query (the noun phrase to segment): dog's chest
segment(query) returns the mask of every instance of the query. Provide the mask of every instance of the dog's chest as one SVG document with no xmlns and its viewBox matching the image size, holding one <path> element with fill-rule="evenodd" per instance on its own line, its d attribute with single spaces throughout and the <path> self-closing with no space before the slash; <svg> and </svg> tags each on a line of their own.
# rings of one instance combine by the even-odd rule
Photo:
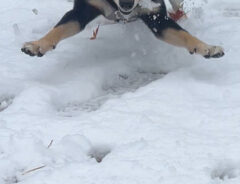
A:
<svg viewBox="0 0 240 184">
<path fill-rule="evenodd" d="M 140 15 L 144 14 L 148 14 L 151 12 L 159 11 L 160 7 L 161 7 L 161 3 L 158 3 L 162 1 L 163 0 L 141 0 L 138 6 L 128 15 L 126 15 L 120 12 L 118 7 L 114 2 L 113 0 L 87 0 L 88 2 L 89 3 L 100 10 L 101 10 L 102 13 L 107 19 L 112 20 L 118 22 L 130 22 L 136 20 Z M 146 4 L 154 4 L 154 6 L 152 7 L 148 7 L 143 3 L 147 1 L 148 3 Z M 156 1 L 158 2 L 153 2 Z"/>
<path fill-rule="evenodd" d="M 138 14 L 137 11 L 134 11 L 130 13 L 132 14 L 126 15 L 122 14 L 119 10 L 114 10 L 111 12 L 108 13 L 110 14 L 105 14 L 105 16 L 107 19 L 112 20 L 118 22 L 125 22 L 123 23 L 134 21 L 138 18 Z"/>
<path fill-rule="evenodd" d="M 136 20 L 138 16 L 138 14 L 137 10 L 135 10 L 129 15 L 123 15 L 119 10 L 117 6 L 114 2 L 113 0 L 87 0 L 88 3 L 95 7 L 99 9 L 106 18 L 113 21 L 120 22 L 118 21 L 128 22 Z"/>
</svg>

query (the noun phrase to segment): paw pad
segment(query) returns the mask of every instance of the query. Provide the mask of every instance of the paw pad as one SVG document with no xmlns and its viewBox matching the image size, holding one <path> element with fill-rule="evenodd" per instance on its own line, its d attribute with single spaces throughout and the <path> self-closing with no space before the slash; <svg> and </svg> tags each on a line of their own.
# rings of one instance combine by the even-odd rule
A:
<svg viewBox="0 0 240 184">
<path fill-rule="evenodd" d="M 56 48 L 55 44 L 53 44 L 46 40 L 40 40 L 38 41 L 37 41 L 25 43 L 21 50 L 23 52 L 28 55 L 32 56 L 36 56 L 40 57 L 44 56 L 44 54 L 48 51 L 52 50 Z"/>
<path fill-rule="evenodd" d="M 25 43 L 22 49 L 21 50 L 22 52 L 30 56 L 35 56 L 42 57 L 43 55 L 40 51 L 40 46 L 35 45 L 32 43 Z"/>
</svg>

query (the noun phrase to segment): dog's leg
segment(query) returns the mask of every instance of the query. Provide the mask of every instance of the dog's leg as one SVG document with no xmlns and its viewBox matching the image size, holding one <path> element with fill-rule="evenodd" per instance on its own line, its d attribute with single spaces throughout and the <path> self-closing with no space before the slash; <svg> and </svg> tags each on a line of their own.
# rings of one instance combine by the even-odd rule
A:
<svg viewBox="0 0 240 184">
<path fill-rule="evenodd" d="M 54 28 L 46 35 L 42 38 L 36 41 L 33 41 L 25 43 L 22 48 L 22 51 L 27 54 L 31 56 L 36 56 L 40 57 L 42 56 L 48 51 L 55 49 L 55 48 L 59 41 L 60 41 L 65 38 L 72 36 L 80 31 L 80 27 L 78 23 L 76 22 L 71 22 L 61 25 L 58 26 Z"/>
<path fill-rule="evenodd" d="M 99 15 L 100 15 L 100 11 L 96 8 L 86 3 L 83 2 L 85 1 L 79 1 L 84 3 L 76 3 L 73 9 L 67 13 L 65 15 L 55 27 L 46 35 L 42 38 L 36 41 L 28 42 L 23 45 L 22 50 L 25 53 L 31 56 L 37 56 L 41 57 L 42 56 L 48 51 L 55 49 L 56 45 L 62 40 L 78 33 L 84 29 L 87 24 Z"/>
<path fill-rule="evenodd" d="M 142 15 L 141 18 L 144 22 L 158 38 L 170 44 L 177 46 L 186 48 L 191 54 L 197 53 L 205 57 L 206 58 L 218 58 L 223 56 L 224 52 L 222 48 L 218 46 L 212 46 L 207 44 L 193 36 L 179 26 L 178 24 L 168 17 L 166 11 L 163 10 L 159 12 L 146 15 Z"/>
</svg>

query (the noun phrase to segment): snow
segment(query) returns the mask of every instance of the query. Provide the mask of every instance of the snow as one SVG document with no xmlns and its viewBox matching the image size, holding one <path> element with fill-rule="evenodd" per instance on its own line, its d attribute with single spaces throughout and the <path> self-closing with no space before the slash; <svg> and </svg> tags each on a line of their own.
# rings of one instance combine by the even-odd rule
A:
<svg viewBox="0 0 240 184">
<path fill-rule="evenodd" d="M 240 80 L 239 71 L 240 67 L 239 56 L 240 4 L 238 0 L 219 0 L 199 1 L 195 7 L 191 7 L 187 20 L 182 20 L 180 24 L 195 35 L 209 43 L 224 46 L 226 55 L 221 59 L 207 60 L 199 56 L 191 56 L 186 50 L 170 46 L 155 39 L 151 32 L 140 21 L 126 25 L 120 24 L 100 26 L 98 40 L 89 41 L 93 29 L 97 27 L 97 20 L 89 25 L 84 32 L 59 44 L 56 50 L 41 58 L 32 58 L 21 53 L 20 49 L 23 42 L 39 38 L 49 30 L 73 4 L 65 0 L 11 0 L 1 2 L 0 11 L 1 15 L 0 24 L 0 143 L 0 184 L 53 184 L 66 183 L 71 184 L 80 183 L 91 184 L 96 183 L 113 184 L 153 184 L 157 183 L 168 184 L 182 183 L 189 184 L 240 184 Z M 43 168 L 28 173 L 27 172 L 39 167 Z M 193 1 L 186 0 L 189 5 Z"/>
</svg>

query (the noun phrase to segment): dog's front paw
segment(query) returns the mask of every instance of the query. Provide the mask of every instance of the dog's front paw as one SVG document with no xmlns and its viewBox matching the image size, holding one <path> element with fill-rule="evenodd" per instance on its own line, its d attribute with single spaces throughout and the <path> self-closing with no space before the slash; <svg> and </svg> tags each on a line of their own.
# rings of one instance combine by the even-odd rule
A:
<svg viewBox="0 0 240 184">
<path fill-rule="evenodd" d="M 208 49 L 208 51 L 206 55 L 203 56 L 206 58 L 219 58 L 223 56 L 224 56 L 224 49 L 222 47 L 218 46 L 210 46 Z"/>
<path fill-rule="evenodd" d="M 198 45 L 192 49 L 190 51 L 191 55 L 192 54 L 196 53 L 201 55 L 206 58 L 219 58 L 223 56 L 224 56 L 224 49 L 222 47 L 218 46 L 212 46 L 205 44 L 200 44 Z"/>
<path fill-rule="evenodd" d="M 40 40 L 38 41 L 28 42 L 24 44 L 21 50 L 23 52 L 31 56 L 36 56 L 41 57 L 48 51 L 55 49 L 55 45 L 45 40 Z"/>
</svg>

